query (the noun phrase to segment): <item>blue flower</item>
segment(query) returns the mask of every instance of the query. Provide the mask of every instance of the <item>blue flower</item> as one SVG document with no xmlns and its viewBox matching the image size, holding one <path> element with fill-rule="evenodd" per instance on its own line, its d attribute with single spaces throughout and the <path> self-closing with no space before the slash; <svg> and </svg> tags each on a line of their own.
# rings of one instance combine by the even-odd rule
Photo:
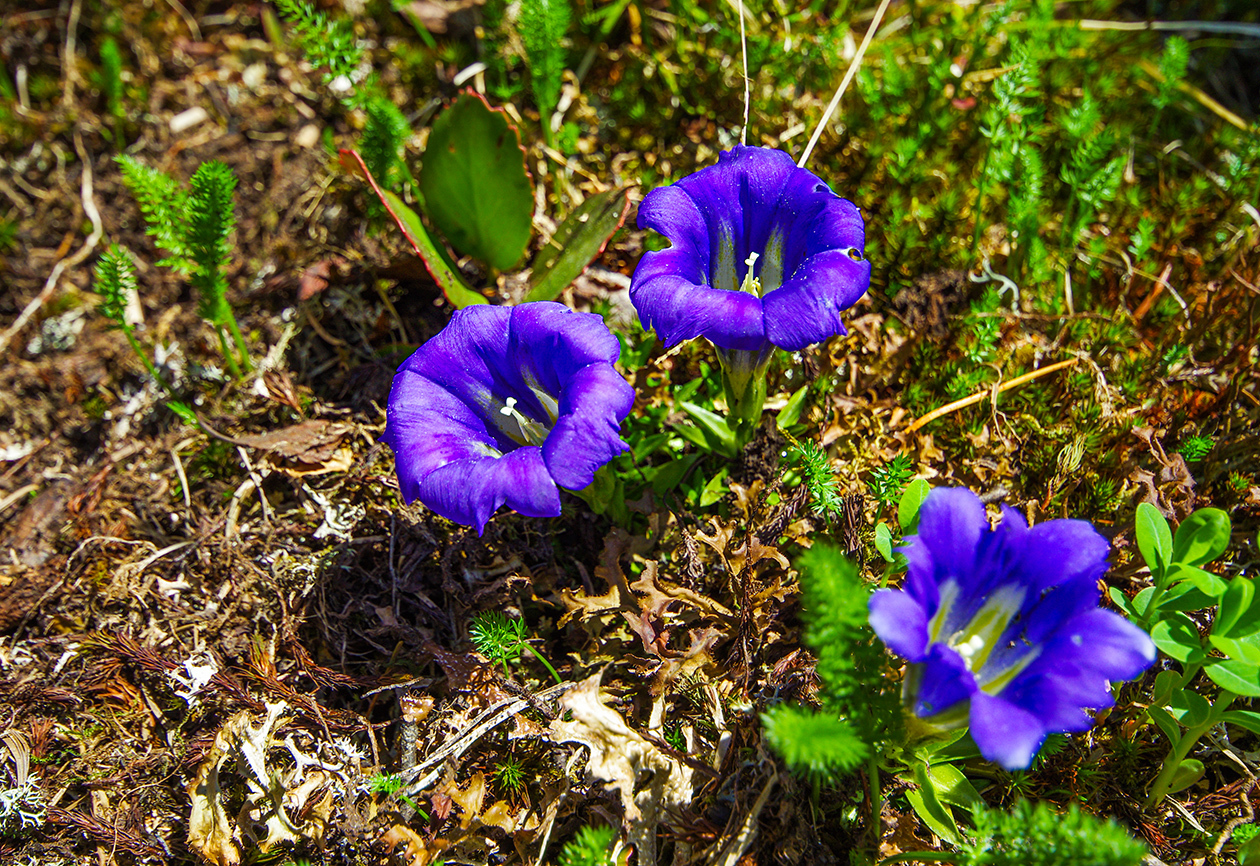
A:
<svg viewBox="0 0 1260 866">
<path fill-rule="evenodd" d="M 1027 768 L 1048 733 L 1088 730 L 1093 721 L 1085 711 L 1114 705 L 1109 683 L 1135 678 L 1153 663 L 1157 654 L 1149 635 L 1119 615 L 1099 608 L 1098 580 L 1107 569 L 1108 543 L 1084 520 L 1050 520 L 1031 528 L 1015 510 L 1004 507 L 1001 525 L 991 530 L 981 501 L 965 489 L 935 489 L 923 503 L 917 536 L 907 538 L 908 573 L 902 590 L 878 590 L 870 600 L 870 624 L 888 647 L 909 661 L 903 691 L 908 708 L 930 726 L 942 729 L 967 725 L 983 757 L 1012 770 Z"/>
<path fill-rule="evenodd" d="M 591 484 L 597 470 L 628 447 L 619 437 L 619 424 L 633 406 L 634 390 L 613 367 L 620 346 L 598 315 L 573 312 L 559 303 L 539 302 L 510 307 L 472 306 L 457 311 L 443 331 L 420 347 L 396 372 L 388 402 L 386 430 L 382 438 L 395 452 L 400 489 L 407 503 L 418 499 L 439 515 L 482 531 L 492 515 L 503 503 L 522 514 L 541 518 L 560 515 L 559 487 L 579 491 Z"/>
<path fill-rule="evenodd" d="M 738 145 L 720 156 L 718 163 L 647 194 L 639 210 L 638 226 L 658 231 L 671 241 L 671 248 L 645 254 L 637 266 L 629 292 L 645 329 L 654 329 L 667 346 L 703 335 L 721 350 L 749 351 L 766 355 L 776 346 L 795 351 L 846 331 L 840 316 L 869 288 L 871 265 L 864 257 L 864 224 L 854 203 L 836 196 L 818 176 L 797 166 L 785 151 Z"/>
</svg>

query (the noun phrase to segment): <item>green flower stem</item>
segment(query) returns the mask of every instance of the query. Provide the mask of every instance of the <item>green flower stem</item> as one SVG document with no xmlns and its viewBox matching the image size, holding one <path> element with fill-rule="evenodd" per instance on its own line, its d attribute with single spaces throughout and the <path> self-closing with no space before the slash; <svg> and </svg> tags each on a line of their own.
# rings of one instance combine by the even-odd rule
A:
<svg viewBox="0 0 1260 866">
<path fill-rule="evenodd" d="M 247 372 L 253 370 L 244 338 L 234 317 L 229 311 L 226 321 L 227 326 L 231 332 L 234 342 L 240 354 L 240 363 L 242 368 Z"/>
<path fill-rule="evenodd" d="M 527 643 L 523 641 L 518 645 L 527 650 L 539 661 L 543 664 L 553 677 L 557 684 L 562 684 L 562 680 L 555 668 L 539 653 L 535 650 Z"/>
<path fill-rule="evenodd" d="M 773 348 L 755 351 L 716 349 L 721 364 L 723 389 L 728 407 L 729 426 L 735 435 L 737 446 L 741 448 L 751 440 L 760 423 L 767 392 L 766 372 Z"/>
<path fill-rule="evenodd" d="M 222 327 L 216 327 L 215 329 L 218 335 L 220 344 L 221 351 L 232 375 L 236 379 L 241 378 L 241 370 L 236 361 L 233 353 L 228 343 L 226 335 Z"/>
<path fill-rule="evenodd" d="M 134 335 L 130 326 L 124 326 L 122 330 L 135 354 L 139 357 L 149 374 L 168 395 L 174 396 L 171 388 L 158 371 Z"/>
<path fill-rule="evenodd" d="M 879 841 L 881 833 L 882 798 L 880 771 L 878 758 L 873 751 L 867 762 L 868 781 L 871 805 L 871 826 L 875 840 Z"/>
<path fill-rule="evenodd" d="M 1186 729 L 1164 762 L 1160 773 L 1153 783 L 1143 808 L 1148 810 L 1159 804 L 1168 793 L 1174 779 L 1183 762 L 1201 737 L 1217 725 L 1237 695 L 1227 690 L 1220 690 L 1207 719 L 1200 725 Z M 1197 670 L 1198 666 L 1192 666 Z"/>
</svg>

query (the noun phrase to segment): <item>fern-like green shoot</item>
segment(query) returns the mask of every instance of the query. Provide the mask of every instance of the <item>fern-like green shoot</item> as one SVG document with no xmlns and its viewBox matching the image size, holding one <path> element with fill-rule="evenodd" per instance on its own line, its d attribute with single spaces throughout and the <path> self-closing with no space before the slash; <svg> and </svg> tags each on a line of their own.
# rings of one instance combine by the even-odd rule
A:
<svg viewBox="0 0 1260 866">
<path fill-rule="evenodd" d="M 1156 92 L 1152 101 L 1159 113 L 1172 104 L 1176 91 L 1186 74 L 1189 58 L 1189 43 L 1182 36 L 1174 35 L 1167 38 L 1158 66 L 1162 79 L 1156 86 Z"/>
<path fill-rule="evenodd" d="M 225 273 L 231 254 L 229 238 L 235 224 L 233 195 L 237 181 L 231 169 L 221 162 L 211 161 L 200 165 L 191 179 L 191 190 L 187 240 L 188 251 L 195 265 L 191 281 L 200 293 L 201 315 L 215 325 L 224 328 L 232 314 L 226 300 L 227 283 Z"/>
<path fill-rule="evenodd" d="M 802 481 L 809 493 L 811 505 L 816 514 L 828 519 L 832 518 L 840 513 L 843 503 L 838 481 L 828 459 L 826 454 L 816 442 L 807 439 L 797 443 L 788 451 L 788 458 L 800 464 Z"/>
<path fill-rule="evenodd" d="M 476 649 L 494 664 L 500 664 L 507 674 L 509 664 L 515 664 L 521 657 L 525 631 L 525 620 L 510 618 L 499 611 L 482 611 L 475 614 L 469 630 L 470 637 Z"/>
<path fill-rule="evenodd" d="M 560 866 L 611 866 L 612 860 L 610 855 L 616 832 L 612 827 L 606 826 L 595 827 L 585 826 L 580 829 L 574 838 L 564 846 L 559 859 Z"/>
<path fill-rule="evenodd" d="M 551 116 L 558 102 L 565 65 L 564 41 L 572 18 L 571 0 L 522 0 L 518 20 L 518 29 L 524 46 L 531 77 L 531 83 L 539 110 L 545 138 L 550 143 L 552 139 Z"/>
<path fill-rule="evenodd" d="M 102 39 L 99 53 L 101 65 L 101 84 L 106 100 L 109 113 L 120 120 L 124 116 L 122 72 L 122 56 L 117 42 L 113 37 L 107 36 Z"/>
<path fill-rule="evenodd" d="M 881 503 L 887 505 L 897 502 L 914 473 L 913 462 L 908 454 L 899 454 L 887 463 L 872 470 L 867 483 L 872 495 Z M 997 323 L 996 319 L 989 318 L 978 321 Z"/>
<path fill-rule="evenodd" d="M 125 313 L 129 300 L 138 290 L 135 267 L 128 253 L 117 244 L 112 244 L 98 262 L 94 272 L 94 283 L 96 291 L 102 298 L 97 308 L 103 316 L 111 321 L 114 327 L 126 330 L 129 327 L 125 318 Z"/>
<path fill-rule="evenodd" d="M 1145 846 L 1112 821 L 1099 819 L 1083 812 L 1074 804 L 1062 815 L 1045 803 L 1034 804 L 1022 799 L 1009 813 L 981 810 L 976 815 L 976 840 L 964 852 L 966 866 L 1140 866 L 1147 852 Z"/>
<path fill-rule="evenodd" d="M 172 177 L 146 165 L 130 155 L 123 155 L 116 158 L 121 170 L 124 182 L 135 198 L 146 221 L 148 235 L 153 237 L 158 247 L 168 254 L 168 258 L 158 261 L 158 265 L 169 266 L 185 275 L 192 272 L 194 265 L 186 241 L 186 225 L 190 209 L 188 194 Z"/>
<path fill-rule="evenodd" d="M 403 158 L 403 147 L 411 130 L 406 117 L 396 105 L 382 94 L 375 94 L 365 102 L 366 121 L 360 144 L 360 152 L 367 167 L 379 184 L 386 189 L 396 189 L 400 181 L 407 173 Z"/>
<path fill-rule="evenodd" d="M 850 723 L 830 712 L 816 712 L 795 706 L 781 704 L 773 707 L 761 717 L 765 737 L 792 770 L 823 778 L 832 778 L 857 769 L 866 759 L 871 749 Z"/>
<path fill-rule="evenodd" d="M 344 20 L 334 19 L 316 9 L 309 0 L 275 0 L 276 9 L 295 29 L 298 45 L 312 66 L 324 69 L 324 82 L 326 86 L 341 79 L 346 82 L 354 83 L 363 59 L 363 51 L 350 24 Z M 351 97 L 345 100 L 353 105 L 358 101 Z"/>
</svg>

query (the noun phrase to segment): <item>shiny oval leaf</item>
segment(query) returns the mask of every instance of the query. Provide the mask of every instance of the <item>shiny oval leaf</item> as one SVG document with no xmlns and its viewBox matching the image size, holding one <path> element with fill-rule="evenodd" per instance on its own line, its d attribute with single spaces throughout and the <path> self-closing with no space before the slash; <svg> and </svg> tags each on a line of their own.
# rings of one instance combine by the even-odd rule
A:
<svg viewBox="0 0 1260 866">
<path fill-rule="evenodd" d="M 1135 521 L 1135 534 L 1139 549 L 1147 565 L 1154 574 L 1159 575 L 1170 564 L 1173 546 L 1172 534 L 1168 524 L 1162 513 L 1153 505 L 1144 502 L 1137 506 Z"/>
<path fill-rule="evenodd" d="M 1219 607 L 1212 629 L 1213 634 L 1231 637 L 1236 637 L 1254 632 L 1257 628 L 1251 628 L 1252 622 L 1260 623 L 1260 610 L 1252 611 L 1255 592 L 1254 583 L 1246 577 L 1236 576 L 1230 582 L 1224 593 L 1220 597 Z"/>
<path fill-rule="evenodd" d="M 1179 526 L 1173 541 L 1172 560 L 1194 566 L 1201 565 L 1214 559 L 1222 553 L 1230 543 L 1231 525 L 1229 516 L 1224 511 L 1214 508 L 1203 508 L 1194 512 Z"/>
<path fill-rule="evenodd" d="M 891 532 L 887 524 L 881 522 L 875 527 L 874 543 L 877 550 L 884 559 L 891 564 L 894 560 L 892 545 L 892 539 Z"/>
<path fill-rule="evenodd" d="M 1222 578 L 1204 569 L 1180 562 L 1174 562 L 1167 571 L 1170 582 L 1188 582 L 1203 593 L 1214 600 L 1220 597 L 1226 590 L 1226 583 Z"/>
<path fill-rule="evenodd" d="M 913 534 L 917 527 L 920 508 L 932 489 L 925 479 L 916 479 L 911 481 L 903 493 L 898 506 L 898 520 L 903 536 Z"/>
<path fill-rule="evenodd" d="M 493 109 L 476 93 L 464 93 L 434 121 L 423 157 L 418 183 L 424 198 L 424 208 L 433 223 L 455 249 L 479 259 L 499 271 L 510 269 L 520 260 L 530 240 L 533 209 L 533 195 L 518 134 L 502 111 Z"/>
<path fill-rule="evenodd" d="M 1156 623 L 1151 632 L 1152 639 L 1158 648 L 1169 656 L 1184 663 L 1197 653 L 1202 654 L 1202 643 L 1198 632 L 1193 623 L 1184 614 L 1174 613 Z"/>
<path fill-rule="evenodd" d="M 1203 763 L 1197 759 L 1189 758 L 1183 760 L 1174 775 L 1167 793 L 1174 793 L 1190 787 L 1196 783 L 1204 776 L 1206 769 Z"/>
<path fill-rule="evenodd" d="M 1213 659 L 1203 669 L 1218 686 L 1245 697 L 1260 697 L 1260 667 L 1244 662 L 1231 659 Z"/>
</svg>

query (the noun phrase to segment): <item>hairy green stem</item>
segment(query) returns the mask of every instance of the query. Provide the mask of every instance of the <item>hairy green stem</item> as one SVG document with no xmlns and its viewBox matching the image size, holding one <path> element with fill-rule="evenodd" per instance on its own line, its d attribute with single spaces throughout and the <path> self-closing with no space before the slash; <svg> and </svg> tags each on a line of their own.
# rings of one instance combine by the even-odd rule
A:
<svg viewBox="0 0 1260 866">
<path fill-rule="evenodd" d="M 1207 719 L 1199 725 L 1187 729 L 1182 735 L 1163 763 L 1161 771 L 1153 783 L 1143 807 L 1147 811 L 1159 804 L 1168 793 L 1179 769 L 1199 739 L 1217 725 L 1237 695 L 1227 690 L 1221 689 L 1213 703 Z M 1199 666 L 1192 666 L 1196 673 Z"/>
<path fill-rule="evenodd" d="M 172 389 L 160 374 L 134 335 L 131 327 L 125 325 L 122 329 L 124 334 L 135 354 L 139 357 L 149 374 L 168 395 L 174 396 Z"/>
<path fill-rule="evenodd" d="M 245 371 L 252 371 L 253 367 L 249 359 L 248 351 L 242 334 L 236 321 L 234 316 L 229 312 L 227 319 L 227 325 L 233 336 L 233 340 L 240 354 L 240 364 Z"/>
</svg>

